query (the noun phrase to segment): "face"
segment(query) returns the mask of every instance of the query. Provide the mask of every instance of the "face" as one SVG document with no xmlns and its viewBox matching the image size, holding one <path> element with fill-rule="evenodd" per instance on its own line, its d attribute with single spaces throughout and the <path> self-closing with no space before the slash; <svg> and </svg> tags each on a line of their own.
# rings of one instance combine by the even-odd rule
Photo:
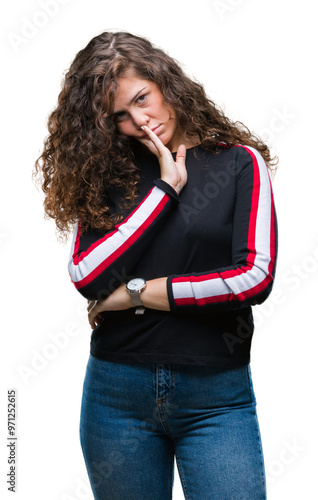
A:
<svg viewBox="0 0 318 500">
<path fill-rule="evenodd" d="M 156 83 L 149 80 L 142 79 L 132 74 L 128 74 L 118 79 L 118 88 L 115 95 L 113 118 L 118 129 L 121 134 L 133 137 L 142 143 L 147 136 L 140 127 L 146 125 L 152 129 L 166 147 L 172 151 L 176 151 L 182 140 L 177 128 L 176 116 L 174 110 L 164 102 L 162 94 Z"/>
</svg>

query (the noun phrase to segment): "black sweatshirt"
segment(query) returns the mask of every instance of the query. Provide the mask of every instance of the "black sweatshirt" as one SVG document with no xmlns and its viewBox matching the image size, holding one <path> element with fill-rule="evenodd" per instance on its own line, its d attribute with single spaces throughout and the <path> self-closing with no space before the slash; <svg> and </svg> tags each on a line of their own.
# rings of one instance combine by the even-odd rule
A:
<svg viewBox="0 0 318 500">
<path fill-rule="evenodd" d="M 124 214 L 124 220 L 107 233 L 90 230 L 82 234 L 80 225 L 75 228 L 68 271 L 76 288 L 87 299 L 99 299 L 105 297 L 123 283 L 134 277 L 141 277 L 147 280 L 168 276 L 167 284 L 170 312 L 147 309 L 143 315 L 136 315 L 134 309 L 103 313 L 102 323 L 93 330 L 91 340 L 91 354 L 99 359 L 132 363 L 140 362 L 194 364 L 228 368 L 246 365 L 250 360 L 250 350 L 253 331 L 252 305 L 261 304 L 270 294 L 275 273 L 277 250 L 277 224 L 270 178 L 264 159 L 255 149 L 246 146 L 222 147 L 219 153 L 208 151 L 199 146 L 187 149 L 186 162 L 188 181 L 178 196 L 172 187 L 160 178 L 160 168 L 157 158 L 150 153 L 137 162 L 141 170 L 138 198 L 133 208 Z M 120 194 L 114 190 L 108 193 L 112 213 L 119 212 Z"/>
</svg>

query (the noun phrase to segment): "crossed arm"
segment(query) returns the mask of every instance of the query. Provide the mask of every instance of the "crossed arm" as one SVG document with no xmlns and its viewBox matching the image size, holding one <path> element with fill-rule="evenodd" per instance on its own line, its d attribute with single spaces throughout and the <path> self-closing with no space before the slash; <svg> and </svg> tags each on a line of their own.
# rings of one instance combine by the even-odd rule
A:
<svg viewBox="0 0 318 500">
<path fill-rule="evenodd" d="M 275 270 L 277 245 L 276 220 L 271 185 L 265 163 L 260 154 L 252 148 L 237 146 L 245 149 L 244 158 L 245 164 L 237 177 L 237 191 L 233 221 L 232 252 L 232 265 L 199 273 L 167 276 L 147 281 L 147 286 L 141 297 L 145 307 L 164 311 L 185 312 L 205 312 L 227 310 L 262 303 L 270 293 Z M 185 149 L 178 149 L 176 164 L 169 151 L 153 133 L 163 151 L 159 159 L 161 170 L 161 179 L 134 211 L 114 230 L 93 244 L 84 252 L 79 252 L 75 247 L 81 236 L 75 238 L 70 266 L 70 273 L 75 286 L 88 300 L 89 321 L 92 328 L 99 324 L 102 311 L 127 309 L 133 306 L 122 279 L 104 297 L 100 298 L 96 292 L 108 283 L 113 269 L 121 270 L 128 261 L 131 265 L 138 260 L 153 237 L 162 220 L 170 213 L 182 188 L 186 184 Z M 167 173 L 170 168 L 170 178 Z"/>
</svg>

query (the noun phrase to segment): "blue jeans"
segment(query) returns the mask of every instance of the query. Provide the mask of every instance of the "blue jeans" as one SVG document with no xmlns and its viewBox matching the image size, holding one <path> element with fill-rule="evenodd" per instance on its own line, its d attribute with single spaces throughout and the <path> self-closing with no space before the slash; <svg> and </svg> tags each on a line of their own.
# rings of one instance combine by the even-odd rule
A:
<svg viewBox="0 0 318 500">
<path fill-rule="evenodd" d="M 266 500 L 263 454 L 250 369 L 250 365 L 233 369 L 221 369 L 207 366 L 172 364 L 136 363 L 116 363 L 97 359 L 90 355 L 84 382 L 80 426 L 80 441 L 94 498 L 98 500 L 171 500 L 174 475 L 174 455 L 186 500 Z"/>
</svg>

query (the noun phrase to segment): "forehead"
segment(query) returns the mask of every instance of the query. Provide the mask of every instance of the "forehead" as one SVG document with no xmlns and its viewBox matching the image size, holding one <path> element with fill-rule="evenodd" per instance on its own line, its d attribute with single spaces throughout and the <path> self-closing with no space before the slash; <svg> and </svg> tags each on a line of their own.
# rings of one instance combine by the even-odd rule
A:
<svg viewBox="0 0 318 500">
<path fill-rule="evenodd" d="M 117 89 L 115 96 L 118 97 L 130 96 L 130 94 L 133 94 L 134 90 L 139 87 L 142 88 L 147 85 L 151 83 L 153 83 L 148 80 L 142 79 L 136 76 L 125 76 L 117 79 L 118 88 Z"/>
</svg>

